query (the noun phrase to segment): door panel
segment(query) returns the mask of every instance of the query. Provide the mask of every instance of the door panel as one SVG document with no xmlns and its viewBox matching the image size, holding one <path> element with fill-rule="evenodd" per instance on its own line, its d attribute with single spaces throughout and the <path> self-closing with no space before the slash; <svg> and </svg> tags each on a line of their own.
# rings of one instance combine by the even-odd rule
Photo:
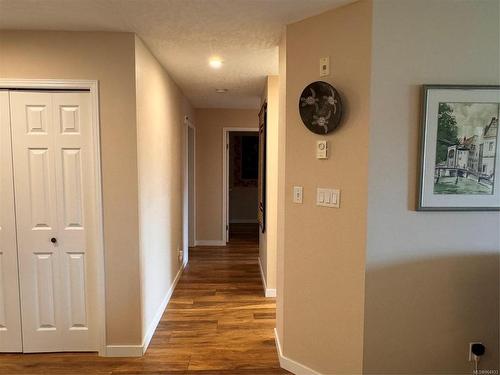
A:
<svg viewBox="0 0 500 375">
<path fill-rule="evenodd" d="M 85 255 L 82 253 L 68 253 L 67 255 L 69 283 L 70 299 L 69 301 L 70 305 L 69 314 L 70 312 L 70 322 L 69 326 L 71 330 L 79 330 L 86 329 L 87 325 L 86 300 L 85 295 L 85 261 L 84 263 Z"/>
<path fill-rule="evenodd" d="M 93 210 L 92 204 L 95 200 L 91 194 L 90 183 L 93 179 L 90 153 L 91 147 L 91 136 L 90 97 L 89 93 L 54 93 L 53 98 L 53 115 L 56 131 L 54 132 L 56 163 L 56 187 L 58 199 L 58 243 L 61 250 L 62 282 L 65 286 L 63 302 L 63 317 L 65 329 L 65 350 L 83 351 L 95 349 L 95 329 L 93 323 L 92 310 L 89 305 L 89 301 L 95 301 L 95 285 L 88 285 L 95 280 L 91 269 L 86 268 L 88 264 L 94 264 L 95 252 L 88 251 L 88 244 L 92 244 L 92 239 L 87 228 L 92 226 L 92 215 L 85 215 Z M 88 262 L 88 257 L 92 258 L 92 262 Z"/>
<path fill-rule="evenodd" d="M 49 167 L 49 149 L 33 148 L 28 148 L 28 162 L 29 194 L 31 225 L 33 230 L 51 230 L 54 224 L 54 216 L 53 218 L 54 209 L 53 205 L 55 202 L 50 196 L 51 183 Z"/>
<path fill-rule="evenodd" d="M 44 351 L 60 351 L 62 340 L 61 291 L 58 243 L 52 243 L 50 238 L 57 238 L 58 231 L 56 214 L 55 161 L 52 135 L 54 126 L 52 119 L 52 95 L 47 93 L 21 92 L 10 92 L 12 136 L 16 202 L 16 211 L 18 238 L 18 251 L 20 274 L 23 339 L 23 352 Z"/>
<path fill-rule="evenodd" d="M 48 253 L 34 253 L 34 260 L 35 263 L 34 268 L 36 272 L 36 277 L 35 281 L 36 285 L 36 304 L 38 314 L 36 328 L 39 331 L 47 330 L 52 331 L 56 330 L 55 304 L 54 295 L 54 285 L 56 281 L 54 278 L 54 261 L 55 255 Z"/>
<path fill-rule="evenodd" d="M 19 236 L 19 255 L 24 352 L 54 351 L 87 351 L 96 349 L 94 316 L 95 304 L 89 303 L 95 300 L 96 283 L 91 270 L 87 269 L 88 259 L 95 260 L 94 252 L 87 252 L 87 245 L 94 243 L 85 227 L 92 217 L 85 212 L 92 213 L 93 191 L 93 168 L 90 155 L 91 137 L 90 94 L 85 92 L 60 93 L 40 92 L 11 92 L 11 110 L 16 199 L 17 225 Z"/>
<path fill-rule="evenodd" d="M 83 207 L 81 166 L 80 149 L 63 149 L 62 152 L 63 197 L 63 224 L 65 228 L 82 229 L 83 227 L 82 213 Z"/>
<path fill-rule="evenodd" d="M 9 95 L 7 91 L 0 91 L 0 352 L 22 352 L 20 308 L 18 278 L 17 252 L 14 203 L 10 126 Z"/>
</svg>

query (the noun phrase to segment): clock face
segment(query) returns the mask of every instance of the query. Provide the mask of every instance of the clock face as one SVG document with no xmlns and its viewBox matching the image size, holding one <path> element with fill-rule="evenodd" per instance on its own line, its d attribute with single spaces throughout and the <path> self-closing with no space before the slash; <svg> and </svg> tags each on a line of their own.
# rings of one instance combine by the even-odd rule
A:
<svg viewBox="0 0 500 375">
<path fill-rule="evenodd" d="M 299 100 L 299 110 L 302 121 L 309 130 L 317 134 L 327 134 L 337 128 L 340 122 L 342 114 L 342 104 L 340 96 L 336 89 L 328 83 L 321 81 L 310 83 L 303 91 Z"/>
</svg>

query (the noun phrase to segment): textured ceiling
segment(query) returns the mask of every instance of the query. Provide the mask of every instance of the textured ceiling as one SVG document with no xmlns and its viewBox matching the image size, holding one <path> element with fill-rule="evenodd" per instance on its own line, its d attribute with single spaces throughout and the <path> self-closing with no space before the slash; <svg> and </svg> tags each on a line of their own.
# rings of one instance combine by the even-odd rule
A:
<svg viewBox="0 0 500 375">
<path fill-rule="evenodd" d="M 349 3 L 354 0 L 0 0 L 0 29 L 126 31 L 137 33 L 167 70 L 195 107 L 257 108 L 264 85 L 266 75 L 278 74 L 278 44 L 283 26 L 333 8 Z M 213 70 L 207 65 L 210 55 L 218 55 L 225 61 L 221 69 Z M 229 88 L 227 94 L 215 94 L 215 88 Z"/>
</svg>

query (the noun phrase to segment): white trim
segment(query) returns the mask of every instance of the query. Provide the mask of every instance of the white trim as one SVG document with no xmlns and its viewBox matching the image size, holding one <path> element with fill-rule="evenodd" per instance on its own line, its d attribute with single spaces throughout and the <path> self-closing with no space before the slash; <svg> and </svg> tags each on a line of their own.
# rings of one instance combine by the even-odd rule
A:
<svg viewBox="0 0 500 375">
<path fill-rule="evenodd" d="M 193 217 L 194 245 L 196 247 L 196 128 L 188 116 L 185 116 L 184 121 L 184 169 L 183 173 L 184 195 L 183 199 L 184 203 L 183 233 L 183 261 L 187 262 L 189 254 L 189 200 L 189 128 L 193 129 L 193 144 L 194 148 L 193 153 L 194 159 L 193 187 L 194 191 L 193 198 Z"/>
<path fill-rule="evenodd" d="M 92 140 L 94 148 L 93 152 L 94 180 L 94 189 L 96 202 L 94 215 L 96 220 L 96 227 L 94 228 L 96 239 L 96 256 L 97 264 L 95 264 L 97 280 L 96 279 L 97 291 L 97 308 L 96 306 L 98 340 L 96 348 L 101 356 L 107 354 L 106 342 L 105 275 L 103 220 L 102 185 L 100 129 L 99 102 L 99 84 L 97 80 L 66 80 L 44 79 L 14 79 L 0 78 L 0 89 L 14 89 L 18 88 L 29 89 L 59 89 L 63 90 L 80 89 L 89 90 L 91 98 L 92 128 Z"/>
<path fill-rule="evenodd" d="M 141 357 L 143 354 L 143 349 L 142 345 L 109 345 L 105 347 L 105 353 L 103 354 L 100 353 L 101 356 L 110 357 Z"/>
<path fill-rule="evenodd" d="M 229 182 L 228 175 L 228 165 L 229 161 L 226 155 L 226 151 L 229 140 L 228 135 L 229 132 L 257 132 L 258 134 L 259 128 L 257 127 L 225 127 L 222 129 L 223 133 L 222 144 L 223 166 L 222 187 L 223 185 L 222 194 L 222 238 L 223 246 L 225 246 L 228 241 L 227 234 L 228 219 L 229 213 L 228 214 L 229 206 L 229 191 L 228 186 Z"/>
<path fill-rule="evenodd" d="M 261 275 L 265 297 L 276 297 L 276 289 L 267 288 L 267 285 L 262 265 L 260 256 L 259 255 L 258 261 Z"/>
<path fill-rule="evenodd" d="M 142 345 L 109 345 L 105 347 L 105 354 L 99 354 L 108 357 L 142 357 L 146 352 L 158 325 L 166 309 L 177 284 L 182 274 L 187 263 L 183 263 L 165 297 L 158 309 L 152 321 L 147 330 L 143 339 Z"/>
<path fill-rule="evenodd" d="M 147 330 L 145 333 L 142 344 L 142 353 L 140 354 L 145 354 L 152 338 L 161 319 L 167 307 L 172 295 L 181 276 L 185 267 L 186 263 L 183 263 L 176 276 L 171 286 L 167 292 L 161 304 L 158 308 L 156 313 Z"/>
<path fill-rule="evenodd" d="M 226 246 L 226 242 L 225 241 L 217 240 L 196 240 L 195 245 L 198 246 L 218 246 L 216 247 L 222 246 Z"/>
<path fill-rule="evenodd" d="M 266 288 L 265 293 L 265 297 L 270 298 L 275 298 L 277 295 L 276 289 Z"/>
<path fill-rule="evenodd" d="M 196 246 L 197 220 L 197 201 L 196 196 L 197 198 L 196 179 L 196 139 L 197 137 L 196 128 L 189 120 L 188 122 L 188 128 L 192 128 L 193 130 L 193 186 L 193 191 L 194 189 L 193 196 L 193 217 L 194 215 L 193 221 L 194 243 Z"/>
<path fill-rule="evenodd" d="M 280 363 L 280 367 L 294 374 L 299 375 L 322 375 L 318 372 L 287 357 L 283 354 L 282 347 L 280 343 L 276 328 L 274 328 L 275 341 Z"/>
<path fill-rule="evenodd" d="M 230 219 L 229 223 L 232 224 L 230 223 L 238 224 L 242 223 L 246 223 L 251 224 L 249 223 L 256 224 L 258 223 L 258 219 Z"/>
<path fill-rule="evenodd" d="M 263 270 L 263 269 L 260 256 L 259 255 L 258 261 L 260 272 L 262 280 L 264 292 L 267 288 L 267 285 L 265 277 Z"/>
<path fill-rule="evenodd" d="M 52 79 L 18 79 L 0 78 L 0 89 L 35 89 L 33 90 L 41 89 L 53 89 L 72 90 L 79 89 L 92 91 L 98 87 L 98 80 L 76 80 L 66 79 L 62 80 Z"/>
</svg>

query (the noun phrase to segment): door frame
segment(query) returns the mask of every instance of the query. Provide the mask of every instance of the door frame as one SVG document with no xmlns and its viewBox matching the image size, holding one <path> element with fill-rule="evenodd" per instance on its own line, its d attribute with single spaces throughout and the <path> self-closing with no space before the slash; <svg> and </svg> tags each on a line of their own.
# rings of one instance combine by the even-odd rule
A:
<svg viewBox="0 0 500 375">
<path fill-rule="evenodd" d="M 222 147 L 223 163 L 222 187 L 223 185 L 222 194 L 222 229 L 222 246 L 226 246 L 228 241 L 229 221 L 229 173 L 228 175 L 229 167 L 229 159 L 227 155 L 229 144 L 229 132 L 256 132 L 258 135 L 259 129 L 258 125 L 257 127 L 224 127 L 223 130 Z"/>
<path fill-rule="evenodd" d="M 10 90 L 21 89 L 44 90 L 85 90 L 90 92 L 91 100 L 91 120 L 93 149 L 92 151 L 93 163 L 95 166 L 94 182 L 93 187 L 95 191 L 96 199 L 95 205 L 96 221 L 96 227 L 92 229 L 96 236 L 96 256 L 97 264 L 95 264 L 97 280 L 97 304 L 96 308 L 98 337 L 97 349 L 100 356 L 106 356 L 106 325 L 105 294 L 105 270 L 104 255 L 103 222 L 102 187 L 102 174 L 100 138 L 99 95 L 99 83 L 97 80 L 43 79 L 8 79 L 0 78 L 0 89 L 6 89 Z"/>
<path fill-rule="evenodd" d="M 193 216 L 194 246 L 196 246 L 196 169 L 196 127 L 187 115 L 184 119 L 184 177 L 185 205 L 184 209 L 185 213 L 184 224 L 184 243 L 183 248 L 184 252 L 183 263 L 187 264 L 189 257 L 189 181 L 189 129 L 193 129 L 193 158 L 194 156 L 193 165 L 193 196 Z"/>
</svg>

